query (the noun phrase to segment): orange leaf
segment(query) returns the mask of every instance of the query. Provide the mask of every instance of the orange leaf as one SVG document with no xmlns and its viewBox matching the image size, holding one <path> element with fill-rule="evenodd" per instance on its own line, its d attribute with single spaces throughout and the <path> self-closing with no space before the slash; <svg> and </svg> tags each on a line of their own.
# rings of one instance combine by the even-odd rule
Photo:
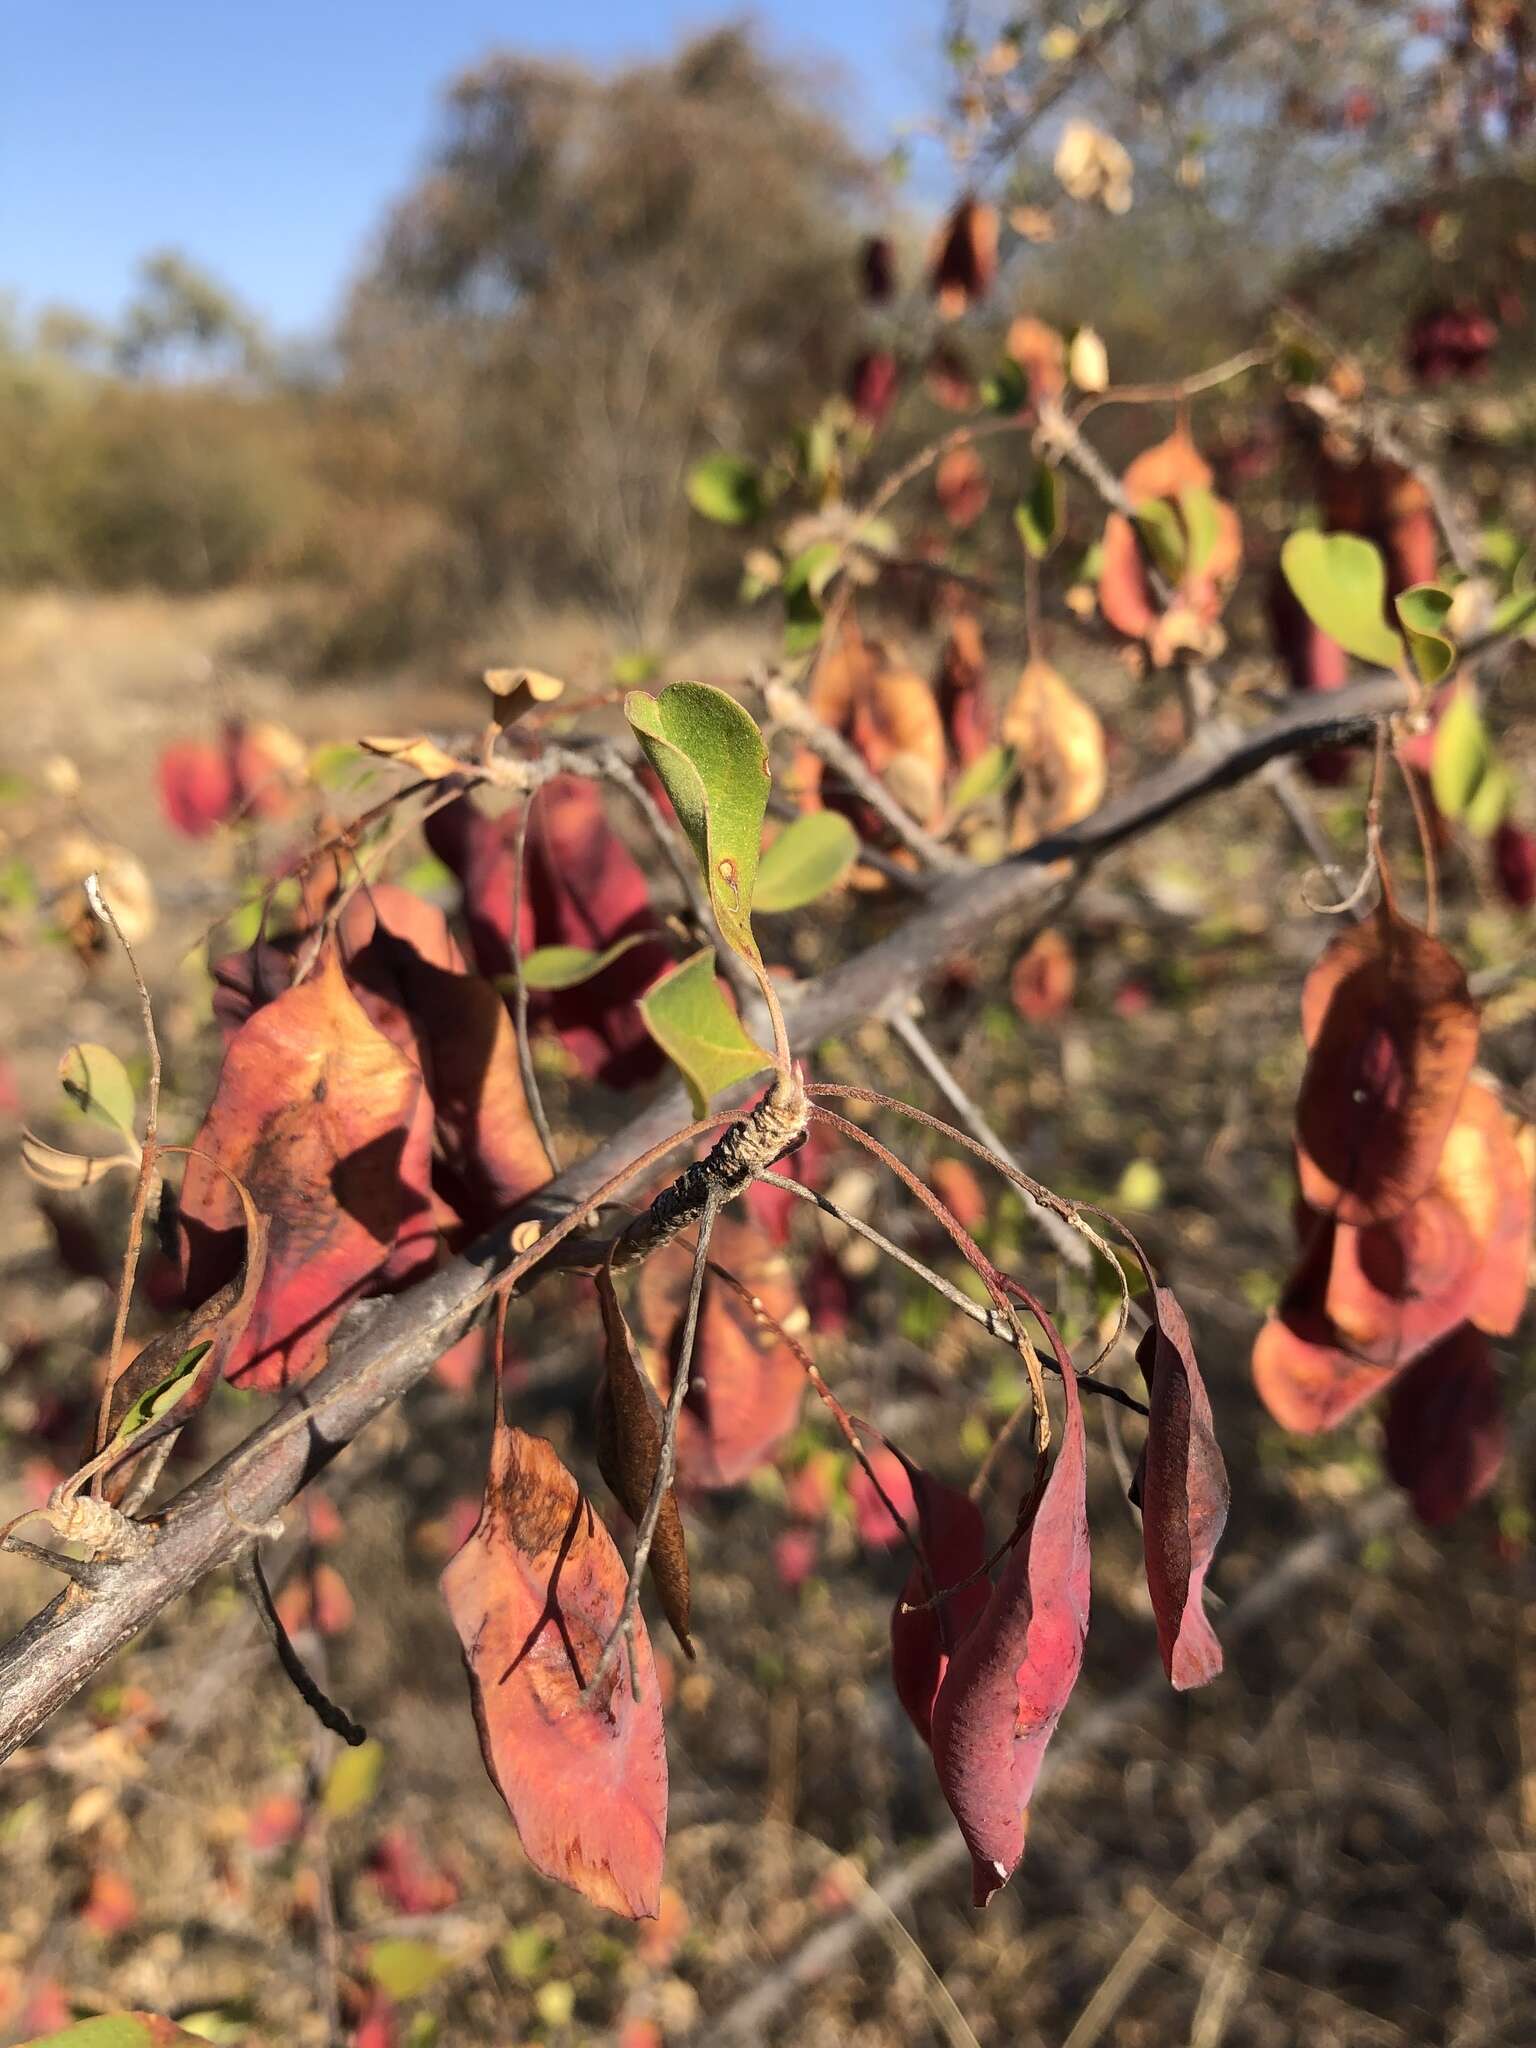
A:
<svg viewBox="0 0 1536 2048">
<path fill-rule="evenodd" d="M 1102 801 L 1106 783 L 1106 748 L 1103 728 L 1096 712 L 1048 662 L 1032 658 L 1024 667 L 1001 724 L 1002 741 L 1014 750 L 1021 780 L 1021 790 L 1014 814 L 1011 844 L 1021 850 L 1089 816 Z"/>
<path fill-rule="evenodd" d="M 996 273 L 998 219 L 995 209 L 965 194 L 938 232 L 932 258 L 930 283 L 942 318 L 956 318 L 988 293 Z"/>
<path fill-rule="evenodd" d="M 658 1676 L 643 1617 L 635 1616 L 633 1697 L 625 1656 L 618 1657 L 594 1702 L 584 1706 L 580 1695 L 622 1610 L 627 1574 L 611 1537 L 548 1442 L 500 1423 L 496 1431 L 480 1522 L 441 1576 L 444 1596 L 463 1648 L 483 1757 L 533 1866 L 601 1906 L 632 1918 L 651 1917 L 658 1911 L 666 1824 L 667 1772 Z"/>
<path fill-rule="evenodd" d="M 247 1326 L 225 1365 L 230 1380 L 266 1390 L 304 1378 L 319 1363 L 336 1322 L 390 1257 L 403 1215 L 402 1164 L 422 1085 L 419 1071 L 371 1022 L 346 984 L 334 947 L 327 947 L 311 977 L 252 1015 L 230 1042 L 212 1105 L 193 1144 L 241 1180 L 269 1225 L 268 1259 Z M 187 1296 L 202 1301 L 230 1277 L 239 1260 L 244 1221 L 238 1196 L 218 1168 L 195 1156 L 189 1160 L 181 1202 Z"/>
<path fill-rule="evenodd" d="M 1310 1053 L 1297 1106 L 1297 1145 L 1302 1194 L 1310 1204 L 1349 1225 L 1367 1225 L 1399 1214 L 1431 1185 L 1477 1052 L 1478 1023 L 1463 971 L 1446 946 L 1399 915 L 1387 888 L 1375 916 L 1334 940 L 1308 976 L 1302 995 L 1302 1025 Z"/>
</svg>

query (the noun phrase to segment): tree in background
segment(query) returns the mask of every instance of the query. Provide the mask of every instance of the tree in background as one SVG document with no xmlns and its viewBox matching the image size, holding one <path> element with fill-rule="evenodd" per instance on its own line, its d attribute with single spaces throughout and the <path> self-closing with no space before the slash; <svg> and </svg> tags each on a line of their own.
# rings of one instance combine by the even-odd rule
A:
<svg viewBox="0 0 1536 2048">
<path fill-rule="evenodd" d="M 383 401 L 394 420 L 414 412 L 428 466 L 454 493 L 453 513 L 472 532 L 483 593 L 551 581 L 609 609 L 641 640 L 657 637 L 686 592 L 694 557 L 683 481 L 690 463 L 713 443 L 761 442 L 785 431 L 842 354 L 855 312 L 852 260 L 859 207 L 872 190 L 872 173 L 801 77 L 766 60 L 743 30 L 724 29 L 685 46 L 673 61 L 596 78 L 569 67 L 497 55 L 456 81 L 447 97 L 445 133 L 426 175 L 393 213 L 377 263 L 355 293 L 344 334 L 352 386 Z"/>
</svg>

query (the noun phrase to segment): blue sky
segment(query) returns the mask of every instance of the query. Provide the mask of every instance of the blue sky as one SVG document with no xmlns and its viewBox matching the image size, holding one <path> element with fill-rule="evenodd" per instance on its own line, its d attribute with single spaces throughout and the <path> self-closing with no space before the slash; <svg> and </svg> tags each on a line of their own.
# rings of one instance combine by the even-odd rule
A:
<svg viewBox="0 0 1536 2048">
<path fill-rule="evenodd" d="M 130 293 L 135 263 L 149 249 L 174 246 L 210 269 L 283 334 L 315 333 L 328 321 L 386 208 L 423 160 L 435 131 L 439 87 L 494 45 L 578 57 L 601 67 L 660 52 L 727 10 L 660 0 L 569 0 L 564 8 L 498 0 L 8 0 L 0 0 L 0 292 L 16 295 L 26 311 L 57 300 L 110 319 Z M 753 10 L 771 48 L 785 54 L 830 57 L 842 67 L 836 103 L 860 135 L 880 149 L 932 102 L 938 0 L 768 0 Z"/>
</svg>

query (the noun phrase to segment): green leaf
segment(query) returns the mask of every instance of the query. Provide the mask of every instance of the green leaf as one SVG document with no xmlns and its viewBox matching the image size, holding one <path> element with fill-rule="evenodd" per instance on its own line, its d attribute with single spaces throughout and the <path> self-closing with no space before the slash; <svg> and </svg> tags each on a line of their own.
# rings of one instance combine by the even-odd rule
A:
<svg viewBox="0 0 1536 2048">
<path fill-rule="evenodd" d="M 1013 749 L 995 743 L 977 756 L 961 775 L 951 792 L 949 808 L 951 816 L 957 817 L 967 809 L 1005 790 L 1015 774 L 1017 764 Z"/>
<path fill-rule="evenodd" d="M 823 613 L 813 593 L 805 586 L 787 593 L 785 597 L 785 626 L 783 646 L 786 657 L 796 658 L 810 651 L 820 639 L 824 624 Z"/>
<path fill-rule="evenodd" d="M 743 525 L 758 517 L 763 509 L 763 497 L 759 473 L 756 467 L 742 459 L 722 453 L 707 457 L 692 468 L 686 480 L 686 494 L 695 511 L 717 522 L 730 525 Z"/>
<path fill-rule="evenodd" d="M 1188 548 L 1184 528 L 1174 507 L 1164 499 L 1150 498 L 1135 508 L 1133 517 L 1155 565 L 1169 581 L 1177 583 L 1184 574 L 1188 558 Z"/>
<path fill-rule="evenodd" d="M 615 657 L 611 665 L 611 673 L 614 684 L 627 688 L 641 687 L 656 677 L 659 665 L 655 655 L 644 651 L 630 651 Z"/>
<path fill-rule="evenodd" d="M 164 1413 L 190 1391 L 190 1384 L 201 1364 L 212 1348 L 212 1340 L 204 1340 L 185 1351 L 169 1374 L 139 1396 L 124 1414 L 115 1435 L 114 1441 L 121 1441 L 131 1436 Z"/>
<path fill-rule="evenodd" d="M 1463 821 L 1476 836 L 1489 836 L 1502 821 L 1514 790 L 1508 769 L 1499 760 L 1473 691 L 1465 687 L 1454 690 L 1436 729 L 1431 764 L 1431 787 L 1437 806 L 1447 819 Z"/>
<path fill-rule="evenodd" d="M 652 936 L 648 934 L 630 934 L 600 953 L 573 945 L 552 945 L 534 949 L 521 960 L 522 977 L 527 989 L 539 992 L 557 992 L 573 988 L 601 973 L 623 955 Z M 496 986 L 505 993 L 515 989 L 514 976 L 496 976 Z"/>
<path fill-rule="evenodd" d="M 697 858 L 722 935 L 741 956 L 755 963 L 760 958 L 750 922 L 763 822 L 771 776 L 765 743 L 749 713 L 723 690 L 700 683 L 671 684 L 657 697 L 633 691 L 625 699 L 626 715 L 664 786 Z"/>
<path fill-rule="evenodd" d="M 1013 358 L 1005 356 L 993 373 L 981 381 L 979 392 L 982 402 L 990 411 L 1011 416 L 1021 410 L 1029 395 L 1029 388 L 1023 368 Z"/>
<path fill-rule="evenodd" d="M 26 2048 L 172 2048 L 175 2043 L 197 2043 L 199 2037 L 188 2033 L 161 2016 L 140 2012 L 98 2017 L 86 2020 L 26 2044 Z"/>
<path fill-rule="evenodd" d="M 791 822 L 770 845 L 761 860 L 756 883 L 754 908 L 770 915 L 801 908 L 836 886 L 857 859 L 860 841 L 849 820 L 831 810 L 805 814 Z"/>
<path fill-rule="evenodd" d="M 831 540 L 820 540 L 805 548 L 788 563 L 783 572 L 782 587 L 787 597 L 805 590 L 819 600 L 841 563 L 842 551 L 838 543 Z"/>
<path fill-rule="evenodd" d="M 1313 623 L 1358 659 L 1396 669 L 1404 655 L 1401 640 L 1385 622 L 1386 578 L 1382 556 L 1372 543 L 1352 535 L 1304 531 L 1291 534 L 1281 549 L 1281 568 L 1293 593 Z"/>
<path fill-rule="evenodd" d="M 135 1092 L 122 1062 L 109 1049 L 94 1043 L 75 1043 L 60 1060 L 58 1072 L 65 1093 L 81 1112 L 133 1139 L 135 1133 Z"/>
<path fill-rule="evenodd" d="M 322 1795 L 322 1806 L 327 1817 L 334 1820 L 344 1819 L 368 1805 L 376 1794 L 384 1761 L 383 1745 L 375 1739 L 369 1739 L 360 1745 L 346 1749 L 336 1760 L 327 1776 Z"/>
<path fill-rule="evenodd" d="M 653 1038 L 683 1074 L 697 1116 L 704 1116 L 711 1098 L 726 1088 L 771 1065 L 770 1056 L 749 1037 L 728 1002 L 715 973 L 715 949 L 706 947 L 658 980 L 639 1002 L 641 1016 Z"/>
<path fill-rule="evenodd" d="M 1028 554 L 1038 560 L 1048 555 L 1059 536 L 1061 528 L 1061 489 L 1058 473 L 1051 465 L 1042 463 L 1037 467 L 1028 492 L 1015 508 L 1014 521 L 1022 542 Z"/>
<path fill-rule="evenodd" d="M 1452 593 L 1437 585 L 1427 583 L 1410 587 L 1395 597 L 1395 606 L 1421 679 L 1430 686 L 1439 683 L 1455 664 L 1457 652 L 1454 642 L 1444 630 L 1444 624 L 1452 603 Z"/>
<path fill-rule="evenodd" d="M 1220 535 L 1220 521 L 1216 498 L 1207 486 L 1190 484 L 1179 493 L 1178 503 L 1187 538 L 1189 572 L 1199 574 L 1209 561 Z"/>
<path fill-rule="evenodd" d="M 1512 636 L 1518 634 L 1531 639 L 1531 628 L 1536 622 L 1536 589 L 1516 588 L 1498 602 L 1491 614 L 1488 624 L 1489 635 Z"/>
<path fill-rule="evenodd" d="M 369 1976 L 393 2000 L 402 2001 L 422 1996 L 453 1967 L 452 1960 L 438 1949 L 423 1941 L 402 1937 L 377 1941 L 369 1947 L 367 1965 Z"/>
</svg>

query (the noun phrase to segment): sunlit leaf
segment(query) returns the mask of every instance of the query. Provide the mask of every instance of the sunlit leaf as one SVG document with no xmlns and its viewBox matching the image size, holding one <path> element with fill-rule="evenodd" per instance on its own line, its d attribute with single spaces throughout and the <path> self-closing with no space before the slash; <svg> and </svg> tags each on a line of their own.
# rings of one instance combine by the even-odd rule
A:
<svg viewBox="0 0 1536 2048">
<path fill-rule="evenodd" d="M 115 1171 L 135 1171 L 138 1160 L 123 1153 L 104 1158 L 76 1154 L 51 1147 L 28 1132 L 22 1136 L 20 1150 L 23 1167 L 32 1181 L 52 1192 L 74 1192 L 98 1182 Z"/>
<path fill-rule="evenodd" d="M 659 979 L 640 1001 L 640 1011 L 649 1032 L 682 1073 L 697 1115 L 702 1117 L 714 1095 L 770 1065 L 770 1056 L 750 1038 L 731 1007 L 715 974 L 715 950 L 706 947 Z"/>
<path fill-rule="evenodd" d="M 994 744 L 978 754 L 957 780 L 950 793 L 949 805 L 952 815 L 958 817 L 966 810 L 1004 792 L 1017 773 L 1016 757 L 1012 747 Z"/>
<path fill-rule="evenodd" d="M 859 854 L 859 838 L 850 823 L 836 812 L 823 811 L 804 814 L 787 825 L 776 837 L 762 856 L 756 881 L 754 909 L 770 914 L 786 912 L 806 906 L 837 885 L 853 865 Z"/>
<path fill-rule="evenodd" d="M 1060 534 L 1062 515 L 1062 493 L 1058 471 L 1050 464 L 1040 463 L 1036 468 L 1028 493 L 1015 507 L 1014 522 L 1026 551 L 1037 560 L 1048 555 Z"/>
<path fill-rule="evenodd" d="M 573 989 L 596 976 L 634 947 L 646 942 L 646 934 L 632 934 L 600 952 L 578 946 L 554 945 L 538 947 L 529 952 L 520 963 L 525 987 L 533 991 L 549 992 Z M 497 986 L 507 993 L 515 986 L 514 976 L 497 977 Z"/>
<path fill-rule="evenodd" d="M 184 1352 L 168 1375 L 144 1391 L 133 1403 L 115 1432 L 118 1440 L 127 1439 L 161 1416 L 189 1391 L 187 1383 L 212 1349 L 212 1340 L 203 1340 Z"/>
<path fill-rule="evenodd" d="M 195 2048 L 206 2037 L 190 2034 L 162 2016 L 140 2012 L 119 2014 L 88 2019 L 29 2042 L 25 2048 L 173 2048 L 173 2044 L 190 2043 Z"/>
<path fill-rule="evenodd" d="M 121 1061 L 109 1049 L 93 1043 L 76 1043 L 68 1049 L 59 1062 L 59 1077 L 66 1095 L 82 1113 L 132 1139 L 135 1127 L 135 1098 L 133 1086 Z"/>
<path fill-rule="evenodd" d="M 634 1690 L 626 1656 L 616 1660 L 590 1703 L 582 1696 L 623 1607 L 627 1573 L 612 1540 L 549 1443 L 500 1423 L 496 1429 L 480 1522 L 442 1575 L 442 1591 L 463 1648 L 483 1758 L 534 1867 L 609 1909 L 636 1919 L 658 1911 L 666 1823 L 667 1771 L 657 1673 L 644 1618 L 637 1614 L 633 1634 Z"/>
<path fill-rule="evenodd" d="M 760 475 L 755 465 L 724 452 L 703 459 L 688 472 L 685 489 L 689 502 L 700 514 L 719 523 L 737 525 L 748 523 L 760 515 L 765 505 Z"/>
<path fill-rule="evenodd" d="M 1288 583 L 1309 617 L 1326 634 L 1359 659 L 1394 669 L 1400 665 L 1403 652 L 1402 642 L 1385 620 L 1387 586 L 1385 565 L 1378 549 L 1369 541 L 1348 533 L 1325 534 L 1309 530 L 1291 534 L 1281 549 L 1281 566 Z"/>
<path fill-rule="evenodd" d="M 428 737 L 364 736 L 359 743 L 365 751 L 408 768 L 421 777 L 431 780 L 440 780 L 464 773 L 464 765 Z"/>
<path fill-rule="evenodd" d="M 376 1795 L 382 1774 L 385 1753 L 381 1743 L 371 1738 L 361 1744 L 345 1749 L 337 1756 L 326 1777 L 321 1796 L 321 1804 L 328 1819 L 345 1820 L 370 1804 Z"/>
<path fill-rule="evenodd" d="M 1453 821 L 1462 821 L 1478 838 L 1490 836 L 1502 822 L 1514 795 L 1513 777 L 1498 757 L 1474 691 L 1464 684 L 1454 689 L 1434 732 L 1430 777 L 1432 793 L 1442 814 Z"/>
<path fill-rule="evenodd" d="M 443 1977 L 453 1966 L 451 1958 L 429 1943 L 408 1937 L 398 1937 L 372 1942 L 367 1951 L 367 1974 L 392 2000 L 405 2001 L 421 1996 Z"/>
<path fill-rule="evenodd" d="M 1446 620 L 1452 605 L 1452 593 L 1434 584 L 1421 584 L 1399 592 L 1393 602 L 1421 679 L 1432 686 L 1440 682 L 1455 664 L 1457 653 L 1454 641 L 1446 630 Z"/>
<path fill-rule="evenodd" d="M 633 691 L 625 699 L 625 713 L 663 784 L 692 846 L 723 936 L 745 959 L 758 959 L 750 922 L 763 822 L 771 776 L 765 743 L 751 715 L 726 692 L 705 684 L 676 683 L 656 697 Z"/>
</svg>

